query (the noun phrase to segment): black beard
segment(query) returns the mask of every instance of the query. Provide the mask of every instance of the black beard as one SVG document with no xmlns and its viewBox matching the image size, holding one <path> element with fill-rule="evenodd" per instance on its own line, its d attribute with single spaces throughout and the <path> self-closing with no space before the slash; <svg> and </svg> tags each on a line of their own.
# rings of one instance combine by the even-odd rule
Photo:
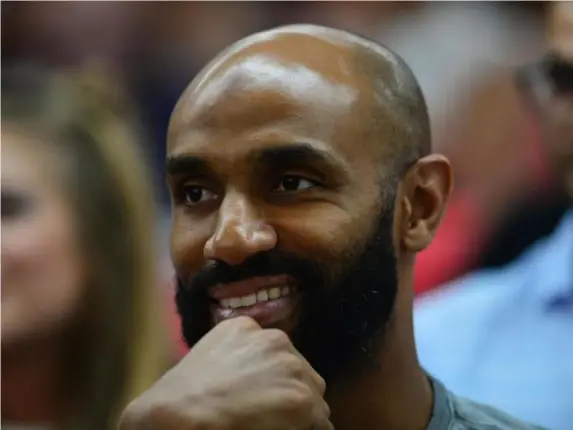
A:
<svg viewBox="0 0 573 430">
<path fill-rule="evenodd" d="M 214 284 L 227 283 L 257 276 L 287 274 L 297 280 L 303 293 L 298 323 L 291 336 L 294 345 L 328 384 L 342 377 L 349 377 L 376 367 L 378 355 L 384 336 L 384 331 L 391 319 L 398 290 L 397 266 L 392 237 L 393 211 L 385 211 L 378 217 L 373 233 L 365 244 L 355 244 L 341 258 L 335 269 L 276 249 L 254 255 L 240 265 L 231 266 L 219 261 L 208 266 L 187 282 L 177 279 L 176 305 L 182 320 L 182 330 L 185 341 L 190 346 L 200 340 L 212 327 L 210 308 L 211 299 L 207 296 L 207 289 Z"/>
</svg>

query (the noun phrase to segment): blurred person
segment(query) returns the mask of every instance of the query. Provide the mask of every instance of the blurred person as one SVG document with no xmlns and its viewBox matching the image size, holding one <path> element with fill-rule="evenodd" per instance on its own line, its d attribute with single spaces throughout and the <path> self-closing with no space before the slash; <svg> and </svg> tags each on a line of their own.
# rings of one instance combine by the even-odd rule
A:
<svg viewBox="0 0 573 430">
<path fill-rule="evenodd" d="M 158 429 L 365 429 L 536 429 L 489 407 L 456 397 L 418 365 L 414 343 L 412 321 L 412 274 L 416 253 L 428 246 L 443 214 L 452 184 L 451 166 L 445 157 L 432 153 L 428 112 L 417 81 L 403 60 L 379 44 L 344 31 L 312 25 L 292 25 L 258 33 L 241 40 L 222 51 L 187 87 L 172 115 L 168 136 L 167 179 L 172 197 L 171 253 L 177 276 L 177 305 L 182 318 L 182 332 L 192 349 L 183 360 L 125 410 L 120 426 L 121 430 Z"/>
<path fill-rule="evenodd" d="M 526 9 L 523 3 L 483 2 L 416 2 L 416 7 L 411 7 L 379 26 L 376 37 L 404 58 L 417 76 L 427 101 L 432 128 L 434 146 L 450 158 L 456 174 L 456 185 L 448 206 L 448 210 L 431 245 L 417 256 L 414 285 L 417 294 L 424 293 L 464 274 L 480 265 L 482 254 L 496 239 L 499 228 L 511 214 L 511 209 L 538 191 L 540 180 L 534 152 L 535 142 L 518 101 L 509 70 L 543 53 L 543 22 L 536 11 Z M 522 239 L 539 237 L 537 231 L 545 229 L 535 226 Z"/>
<path fill-rule="evenodd" d="M 128 104 L 122 99 L 120 89 L 108 83 L 99 72 L 58 72 L 36 67 L 4 64 L 2 70 L 2 122 L 1 199 L 2 245 L 1 253 L 2 428 L 112 429 L 122 406 L 160 376 L 167 366 L 167 356 L 160 324 L 159 294 L 154 266 L 152 186 L 148 185 L 145 164 L 136 147 L 137 129 L 132 127 Z"/>
<path fill-rule="evenodd" d="M 57 1 L 48 3 L 33 1 L 31 2 L 12 2 L 2 4 L 2 60 L 12 62 L 32 62 L 53 67 L 81 67 L 85 64 L 95 61 L 102 63 L 120 79 L 127 92 L 138 95 L 138 83 L 146 69 L 138 61 L 143 55 L 149 44 L 151 24 L 156 15 L 157 2 L 100 2 L 96 1 L 76 2 Z M 148 136 L 154 133 L 154 116 L 143 118 L 142 124 L 145 129 L 144 134 Z M 145 139 L 145 153 L 155 155 L 156 143 L 153 139 Z M 145 114 L 147 106 L 139 102 L 138 114 Z M 158 174 L 154 182 L 163 183 L 163 175 Z M 155 187 L 156 192 L 163 191 L 163 187 Z M 162 198 L 163 194 L 156 196 Z"/>
<path fill-rule="evenodd" d="M 417 256 L 415 271 L 415 289 L 417 294 L 425 293 L 473 270 L 509 262 L 528 246 L 554 229 L 564 212 L 564 205 L 560 193 L 555 192 L 556 185 L 548 173 L 548 166 L 541 152 L 541 143 L 537 127 L 524 108 L 514 84 L 513 73 L 503 73 L 492 78 L 474 95 L 467 113 L 460 115 L 463 121 L 458 127 L 460 144 L 452 148 L 456 177 L 456 187 L 449 202 L 447 212 L 431 245 Z"/>
<path fill-rule="evenodd" d="M 415 313 L 416 338 L 421 362 L 426 368 L 460 394 L 493 405 L 517 416 L 559 430 L 569 430 L 573 424 L 573 344 L 570 340 L 573 323 L 573 213 L 571 207 L 551 236 L 534 244 L 515 261 L 504 267 L 474 273 L 419 301 Z M 519 84 L 528 106 L 532 107 L 541 125 L 549 159 L 571 204 L 573 200 L 573 31 L 573 2 L 558 2 L 552 7 L 550 31 L 551 52 L 545 59 L 519 73 Z"/>
</svg>

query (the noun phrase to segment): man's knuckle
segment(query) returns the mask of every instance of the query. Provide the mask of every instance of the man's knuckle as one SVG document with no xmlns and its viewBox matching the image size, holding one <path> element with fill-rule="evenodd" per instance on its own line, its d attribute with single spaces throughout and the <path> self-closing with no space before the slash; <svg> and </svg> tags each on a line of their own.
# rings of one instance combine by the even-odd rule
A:
<svg viewBox="0 0 573 430">
<path fill-rule="evenodd" d="M 291 354 L 285 354 L 281 359 L 281 365 L 287 373 L 290 376 L 296 379 L 301 379 L 305 376 L 306 368 L 303 362 L 297 357 Z"/>
<path fill-rule="evenodd" d="M 277 329 L 269 329 L 264 331 L 264 335 L 267 343 L 273 347 L 281 349 L 290 345 L 290 340 L 288 336 L 284 331 Z"/>
<path fill-rule="evenodd" d="M 298 381 L 293 385 L 293 389 L 291 393 L 291 403 L 299 409 L 312 409 L 314 398 L 315 397 L 313 391 L 307 384 L 300 381 Z"/>
</svg>

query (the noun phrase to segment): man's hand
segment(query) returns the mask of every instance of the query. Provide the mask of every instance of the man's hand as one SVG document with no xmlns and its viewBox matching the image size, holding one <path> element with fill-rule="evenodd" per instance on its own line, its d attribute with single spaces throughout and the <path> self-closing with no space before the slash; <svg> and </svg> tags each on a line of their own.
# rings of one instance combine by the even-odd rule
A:
<svg viewBox="0 0 573 430">
<path fill-rule="evenodd" d="M 146 392 L 130 404 L 123 414 L 120 423 L 120 430 L 299 430 L 333 430 L 333 425 L 329 421 L 329 408 L 324 400 L 325 382 L 296 350 L 285 333 L 274 329 L 262 329 L 252 318 L 240 317 L 220 323 L 198 342 L 183 360 Z"/>
</svg>

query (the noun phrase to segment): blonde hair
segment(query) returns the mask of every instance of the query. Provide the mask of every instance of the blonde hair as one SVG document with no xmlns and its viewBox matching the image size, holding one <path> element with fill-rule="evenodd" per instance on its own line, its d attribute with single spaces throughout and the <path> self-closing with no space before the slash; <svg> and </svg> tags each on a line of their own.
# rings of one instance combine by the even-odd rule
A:
<svg viewBox="0 0 573 430">
<path fill-rule="evenodd" d="M 2 69 L 2 119 L 56 147 L 67 163 L 66 182 L 73 187 L 70 196 L 74 203 L 84 251 L 93 269 L 78 325 L 75 329 L 65 367 L 68 387 L 69 413 L 61 427 L 102 430 L 113 428 L 117 417 L 126 403 L 145 389 L 160 376 L 168 364 L 162 324 L 158 278 L 155 273 L 156 259 L 154 241 L 153 189 L 143 156 L 139 147 L 133 114 L 121 90 L 98 69 L 70 73 L 27 67 Z"/>
</svg>

